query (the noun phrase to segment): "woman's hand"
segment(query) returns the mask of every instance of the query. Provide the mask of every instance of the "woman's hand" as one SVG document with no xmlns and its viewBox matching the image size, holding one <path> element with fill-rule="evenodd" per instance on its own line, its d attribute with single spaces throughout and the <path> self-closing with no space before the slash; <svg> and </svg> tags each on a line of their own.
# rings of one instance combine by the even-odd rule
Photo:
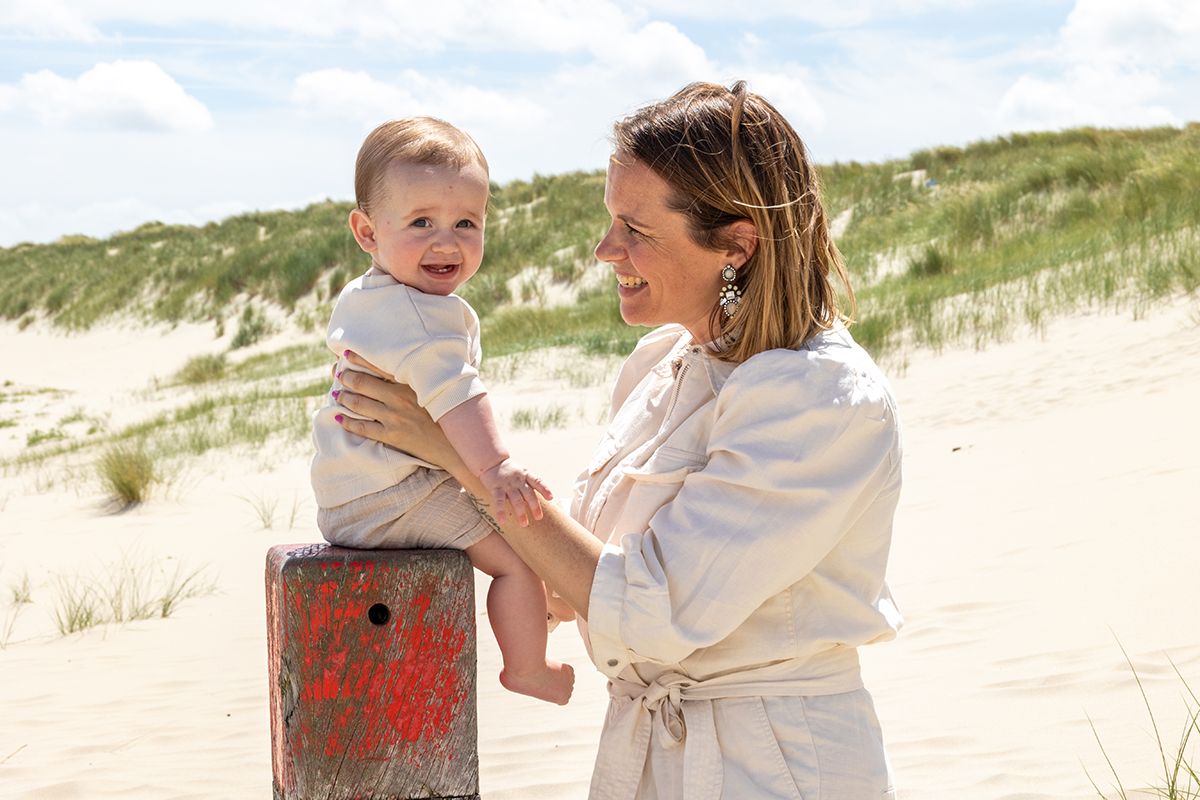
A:
<svg viewBox="0 0 1200 800">
<path fill-rule="evenodd" d="M 363 419 L 339 414 L 338 421 L 347 431 L 391 446 L 455 473 L 461 468 L 461 460 L 441 429 L 417 402 L 415 393 L 410 387 L 355 369 L 344 369 L 338 378 L 343 387 L 336 399 L 338 403 Z M 381 370 L 351 351 L 346 351 L 345 358 L 349 364 L 380 375 Z"/>
</svg>

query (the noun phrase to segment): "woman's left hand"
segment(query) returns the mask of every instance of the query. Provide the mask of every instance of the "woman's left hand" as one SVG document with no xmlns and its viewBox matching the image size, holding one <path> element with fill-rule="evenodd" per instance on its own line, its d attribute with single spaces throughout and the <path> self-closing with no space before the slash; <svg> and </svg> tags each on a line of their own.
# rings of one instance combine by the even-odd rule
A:
<svg viewBox="0 0 1200 800">
<path fill-rule="evenodd" d="M 339 378 L 343 388 L 337 397 L 337 402 L 363 419 L 341 414 L 340 424 L 347 431 L 397 448 L 454 473 L 459 465 L 460 459 L 440 428 L 417 402 L 415 393 L 410 387 L 357 370 L 345 369 Z M 345 355 L 347 363 L 378 374 L 382 371 L 350 350 Z"/>
</svg>

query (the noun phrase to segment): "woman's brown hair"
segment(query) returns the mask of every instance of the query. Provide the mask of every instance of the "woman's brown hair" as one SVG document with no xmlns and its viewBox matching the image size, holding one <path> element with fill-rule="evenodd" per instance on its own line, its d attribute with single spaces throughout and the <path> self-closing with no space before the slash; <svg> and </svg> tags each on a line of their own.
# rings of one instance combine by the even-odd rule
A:
<svg viewBox="0 0 1200 800">
<path fill-rule="evenodd" d="M 671 207 L 687 216 L 693 242 L 706 249 L 719 250 L 729 245 L 729 225 L 740 220 L 749 220 L 757 230 L 757 247 L 738 272 L 737 283 L 743 294 L 734 316 L 726 317 L 713 297 L 712 329 L 726 336 L 726 346 L 715 355 L 737 364 L 764 350 L 797 347 L 817 333 L 847 318 L 839 307 L 835 279 L 844 284 L 853 314 L 854 298 L 841 256 L 831 238 L 820 196 L 820 182 L 798 134 L 774 106 L 738 81 L 728 88 L 712 83 L 691 83 L 666 100 L 646 106 L 613 126 L 616 152 L 631 155 L 649 167 L 672 188 Z"/>
</svg>

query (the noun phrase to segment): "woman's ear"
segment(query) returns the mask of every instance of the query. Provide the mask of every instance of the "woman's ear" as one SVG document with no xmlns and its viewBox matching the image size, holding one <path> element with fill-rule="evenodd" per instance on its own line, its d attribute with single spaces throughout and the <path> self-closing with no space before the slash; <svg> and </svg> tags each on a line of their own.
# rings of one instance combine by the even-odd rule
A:
<svg viewBox="0 0 1200 800">
<path fill-rule="evenodd" d="M 357 207 L 350 212 L 348 223 L 351 231 L 360 248 L 366 253 L 374 253 L 378 248 L 373 224 L 365 212 Z"/>
<path fill-rule="evenodd" d="M 727 244 L 725 253 L 729 263 L 739 268 L 749 261 L 756 250 L 758 239 L 756 226 L 748 218 L 734 222 L 727 226 L 725 239 Z"/>
</svg>

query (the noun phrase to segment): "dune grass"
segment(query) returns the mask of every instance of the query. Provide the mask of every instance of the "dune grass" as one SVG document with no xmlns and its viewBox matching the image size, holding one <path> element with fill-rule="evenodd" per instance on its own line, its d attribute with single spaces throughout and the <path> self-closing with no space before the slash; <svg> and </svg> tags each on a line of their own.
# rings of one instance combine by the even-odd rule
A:
<svg viewBox="0 0 1200 800">
<path fill-rule="evenodd" d="M 130 506 L 144 502 L 148 498 L 151 487 L 160 477 L 153 457 L 147 452 L 144 442 L 133 441 L 112 445 L 101 454 L 96 466 L 103 487 L 112 498 L 124 506 Z"/>
<path fill-rule="evenodd" d="M 26 571 L 18 581 L 10 586 L 10 605 L 17 606 L 32 603 L 32 594 L 29 575 Z"/>
<path fill-rule="evenodd" d="M 32 593 L 28 573 L 24 573 L 18 581 L 10 585 L 10 593 L 9 602 L 2 621 L 0 621 L 0 650 L 6 649 L 10 642 L 17 621 L 24 607 L 32 603 Z"/>
<path fill-rule="evenodd" d="M 543 407 L 517 408 L 510 417 L 510 425 L 515 430 L 535 430 L 539 432 L 565 427 L 570 423 L 570 415 L 566 407 L 560 404 L 553 404 Z"/>
<path fill-rule="evenodd" d="M 1133 307 L 1136 312 L 1157 299 L 1200 287 L 1197 238 L 1200 209 L 1200 124 L 1183 127 L 1134 130 L 1077 129 L 1058 133 L 1015 134 L 962 147 L 938 147 L 879 164 L 837 163 L 820 168 L 829 218 L 850 211 L 850 220 L 838 241 L 859 292 L 859 335 L 879 353 L 912 344 L 938 347 L 954 342 L 981 344 L 1083 306 Z M 81 329 L 115 313 L 150 320 L 212 320 L 221 327 L 230 308 L 241 310 L 235 344 L 255 342 L 270 326 L 260 306 L 267 302 L 306 319 L 306 329 L 320 328 L 330 299 L 367 264 L 344 227 L 349 204 L 324 202 L 299 211 L 248 214 L 196 228 L 150 223 L 103 241 L 71 236 L 53 245 L 21 245 L 0 251 L 0 318 L 23 319 L 32 313 L 58 326 Z M 585 293 L 574 306 L 551 309 L 510 308 L 506 282 L 529 266 L 548 268 L 554 279 L 570 283 L 591 263 L 590 251 L 606 226 L 602 172 L 580 172 L 493 185 L 484 268 L 461 291 L 483 318 L 486 351 L 493 356 L 568 343 L 599 353 L 626 353 L 641 332 L 621 323 L 612 291 Z M 899 259 L 907 267 L 885 275 L 881 265 Z M 909 179 L 911 170 L 923 170 L 932 187 Z"/>
<path fill-rule="evenodd" d="M 262 530 L 270 530 L 274 528 L 280 508 L 279 498 L 253 495 L 249 497 L 239 496 L 239 499 L 251 507 Z M 293 529 L 300 510 L 301 504 L 298 496 L 294 496 L 288 513 L 286 517 L 286 526 L 288 530 Z"/>
<path fill-rule="evenodd" d="M 113 316 L 133 316 L 148 321 L 209 321 L 224 327 L 228 311 L 238 297 L 251 297 L 293 312 L 304 297 L 329 302 L 348 280 L 364 271 L 370 263 L 351 237 L 346 222 L 351 203 L 327 201 L 300 210 L 251 213 L 197 227 L 150 222 L 104 240 L 72 235 L 49 245 L 22 244 L 0 250 L 0 319 L 19 320 L 35 315 L 67 329 L 84 329 Z M 507 298 L 506 281 L 530 264 L 553 266 L 556 275 L 564 278 L 575 274 L 606 222 L 602 203 L 603 173 L 579 173 L 538 177 L 493 188 L 488 224 L 488 251 L 485 267 L 462 292 L 484 317 Z M 234 343 L 241 347 L 261 337 L 270 325 L 252 304 L 240 309 Z"/>
<path fill-rule="evenodd" d="M 1095 778 L 1085 769 L 1089 781 L 1101 800 L 1130 800 L 1132 790 L 1134 798 L 1151 795 L 1168 800 L 1200 800 L 1200 699 L 1172 660 L 1171 665 L 1185 692 L 1186 719 L 1178 738 L 1173 744 L 1165 742 L 1141 678 L 1123 646 L 1118 643 L 1145 705 L 1158 752 L 1162 771 L 1161 783 L 1148 789 L 1130 790 L 1126 789 L 1104 746 L 1101 736 L 1092 722 L 1092 731 L 1113 779 L 1115 794 L 1111 795 L 1101 789 Z"/>
<path fill-rule="evenodd" d="M 188 569 L 177 563 L 172 570 L 126 555 L 120 562 L 103 565 L 98 575 L 77 574 L 57 577 L 58 593 L 53 612 L 55 623 L 60 635 L 64 636 L 100 625 L 169 617 L 187 600 L 216 592 L 216 585 L 203 568 Z"/>
<path fill-rule="evenodd" d="M 179 384 L 192 386 L 216 381 L 225 377 L 228 367 L 226 353 L 217 353 L 215 354 L 204 354 L 190 358 L 175 375 L 175 381 Z"/>
<path fill-rule="evenodd" d="M 3 620 L 0 623 L 0 650 L 5 650 L 9 646 L 16 623 L 24 607 L 19 605 L 15 605 L 6 610 Z"/>
<path fill-rule="evenodd" d="M 1186 127 L 1123 131 L 1083 129 L 1056 134 L 1020 134 L 958 148 L 941 148 L 915 153 L 905 162 L 876 165 L 836 165 L 826 170 L 827 199 L 833 211 L 853 207 L 853 218 L 838 243 L 859 283 L 860 318 L 878 350 L 887 350 L 908 337 L 913 343 L 935 346 L 964 341 L 979 345 L 1005 336 L 1015 328 L 1090 306 L 1141 307 L 1158 299 L 1200 287 L 1200 164 L 1192 155 L 1200 145 L 1200 124 Z M 878 278 L 872 271 L 887 254 L 917 249 L 905 273 Z M 938 185 L 932 190 L 891 179 L 900 167 L 925 170 Z"/>
</svg>

